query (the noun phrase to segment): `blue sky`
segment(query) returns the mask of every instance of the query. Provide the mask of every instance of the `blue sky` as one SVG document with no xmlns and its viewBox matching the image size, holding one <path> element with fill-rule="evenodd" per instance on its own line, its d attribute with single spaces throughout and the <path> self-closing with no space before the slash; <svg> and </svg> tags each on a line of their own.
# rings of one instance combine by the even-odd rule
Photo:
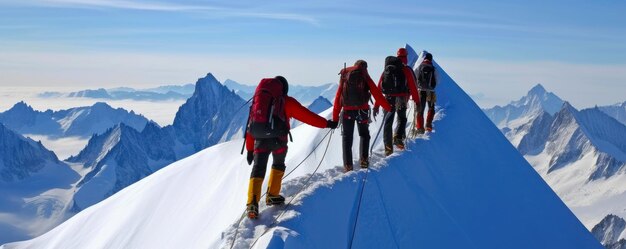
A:
<svg viewBox="0 0 626 249">
<path fill-rule="evenodd" d="M 220 79 L 230 78 L 240 82 L 254 83 L 263 77 L 283 74 L 293 83 L 312 85 L 337 81 L 336 73 L 344 62 L 350 63 L 357 59 L 368 59 L 371 74 L 378 78 L 384 58 L 406 42 L 418 49 L 427 49 L 435 55 L 435 59 L 470 93 L 485 96 L 478 100 L 482 106 L 505 103 L 522 95 L 537 82 L 580 107 L 626 101 L 626 14 L 625 1 L 393 1 L 131 1 L 107 0 L 5 0 L 0 3 L 0 86 L 74 86 L 83 88 L 191 83 L 208 72 L 212 72 Z M 582 98 L 583 92 L 593 97 Z"/>
</svg>

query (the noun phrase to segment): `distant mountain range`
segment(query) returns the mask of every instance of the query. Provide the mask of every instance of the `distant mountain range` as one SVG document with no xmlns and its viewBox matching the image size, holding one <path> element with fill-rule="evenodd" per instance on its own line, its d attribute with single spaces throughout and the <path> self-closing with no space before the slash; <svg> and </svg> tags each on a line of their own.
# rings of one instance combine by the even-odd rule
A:
<svg viewBox="0 0 626 249">
<path fill-rule="evenodd" d="M 0 122 L 9 128 L 21 134 L 25 134 L 44 135 L 57 138 L 71 136 L 75 136 L 87 138 L 95 134 L 99 134 L 119 123 L 124 123 L 138 130 L 142 130 L 148 121 L 144 116 L 137 114 L 132 111 L 129 112 L 121 108 L 115 109 L 103 102 L 99 102 L 87 107 L 80 107 L 57 111 L 48 110 L 43 112 L 34 110 L 33 108 L 24 102 L 19 102 L 10 109 L 0 114 Z"/>
<path fill-rule="evenodd" d="M 323 84 L 325 85 L 315 86 L 306 86 L 291 84 L 289 86 L 289 95 L 295 98 L 301 103 L 306 106 L 312 104 L 317 98 L 321 96 L 328 100 L 332 102 L 334 99 L 337 90 L 338 84 L 334 83 Z M 251 98 L 256 88 L 256 85 L 252 85 L 242 84 L 229 79 L 224 81 L 224 85 L 246 100 Z"/>
<path fill-rule="evenodd" d="M 626 218 L 626 211 L 622 207 L 626 206 L 626 154 L 626 126 L 617 120 L 621 116 L 620 105 L 589 108 L 580 111 L 554 94 L 546 91 L 540 84 L 530 90 L 526 96 L 503 107 L 498 106 L 484 111 L 518 150 L 524 156 L 585 224 L 590 228 L 610 214 Z M 610 243 L 618 243 L 615 239 Z"/>
<path fill-rule="evenodd" d="M 0 146 L 4 146 L 1 151 L 0 178 L 24 189 L 39 189 L 40 182 L 32 178 L 51 164 L 64 169 L 59 171 L 74 176 L 59 178 L 66 187 L 62 190 L 54 190 L 60 197 L 54 199 L 59 207 L 50 210 L 50 215 L 56 217 L 54 220 L 44 219 L 33 213 L 23 213 L 24 217 L 16 220 L 36 220 L 40 222 L 47 221 L 46 225 L 36 228 L 24 226 L 14 227 L 12 222 L 0 223 L 0 233 L 5 230 L 10 231 L 4 239 L 0 235 L 0 243 L 18 239 L 26 239 L 43 232 L 75 214 L 127 187 L 167 165 L 220 142 L 242 137 L 250 104 L 220 83 L 210 72 L 194 84 L 194 92 L 180 108 L 172 126 L 161 127 L 140 115 L 121 109 L 115 109 L 104 103 L 97 103 L 89 107 L 81 107 L 58 111 L 47 110 L 43 112 L 35 110 L 24 102 L 17 103 L 14 107 L 0 114 L 0 123 L 6 123 L 0 127 Z M 79 136 L 89 138 L 87 145 L 79 154 L 71 157 L 64 161 L 59 161 L 54 153 L 44 148 L 42 144 L 17 134 L 37 134 L 60 137 L 69 136 Z M 42 198 L 14 190 L 6 195 L 14 199 L 0 199 L 0 213 L 6 204 L 17 209 L 19 205 L 10 200 L 28 198 Z M 59 184 L 48 184 L 48 189 L 43 189 L 39 192 L 52 191 Z M 35 221 L 23 224 L 35 224 Z"/>
<path fill-rule="evenodd" d="M 46 98 L 59 98 L 66 97 L 73 98 L 77 97 L 110 100 L 136 100 L 153 101 L 176 100 L 183 100 L 189 98 L 192 94 L 195 88 L 194 84 L 187 84 L 183 85 L 174 85 L 162 86 L 154 88 L 142 89 L 126 88 L 128 87 L 108 89 L 101 88 L 99 89 L 90 89 L 67 93 L 57 92 L 45 92 L 38 95 L 39 97 Z"/>
</svg>

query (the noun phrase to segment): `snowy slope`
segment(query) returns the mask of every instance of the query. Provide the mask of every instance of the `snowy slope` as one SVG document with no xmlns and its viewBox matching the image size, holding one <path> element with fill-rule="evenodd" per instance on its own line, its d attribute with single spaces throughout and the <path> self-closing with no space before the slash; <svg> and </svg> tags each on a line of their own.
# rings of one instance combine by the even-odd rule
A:
<svg viewBox="0 0 626 249">
<path fill-rule="evenodd" d="M 439 89 L 441 108 L 435 124 L 437 132 L 409 143 L 408 150 L 385 160 L 373 157 L 375 164 L 365 183 L 361 213 L 357 217 L 355 208 L 361 180 L 366 175 L 364 170 L 347 174 L 341 173 L 341 155 L 339 130 L 329 134 L 331 144 L 323 157 L 328 131 L 303 125 L 293 130 L 294 142 L 290 144 L 287 166 L 290 171 L 321 141 L 322 146 L 286 179 L 283 192 L 290 200 L 304 186 L 303 194 L 298 195 L 276 227 L 259 239 L 256 248 L 345 248 L 352 235 L 352 223 L 357 222 L 353 248 L 503 248 L 575 248 L 602 248 L 599 244 L 473 102 L 446 74 L 442 73 Z M 228 247 L 234 233 L 234 227 L 244 208 L 250 168 L 238 154 L 241 144 L 240 140 L 215 145 L 165 168 L 80 213 L 51 231 L 33 240 L 5 245 L 4 248 L 206 248 Z M 262 208 L 260 221 L 242 221 L 236 248 L 247 248 L 279 212 L 280 208 Z M 313 183 L 305 187 L 306 180 L 321 160 L 321 167 L 313 177 Z M 373 123 L 370 129 L 375 131 L 380 123 Z M 380 150 L 380 138 L 375 146 Z"/>
<path fill-rule="evenodd" d="M 0 123 L 0 243 L 5 243 L 17 239 L 26 239 L 47 231 L 65 219 L 65 211 L 69 205 L 71 195 L 70 184 L 78 180 L 78 175 L 66 164 L 58 160 L 54 153 L 48 150 L 41 145 L 10 130 Z"/>
</svg>

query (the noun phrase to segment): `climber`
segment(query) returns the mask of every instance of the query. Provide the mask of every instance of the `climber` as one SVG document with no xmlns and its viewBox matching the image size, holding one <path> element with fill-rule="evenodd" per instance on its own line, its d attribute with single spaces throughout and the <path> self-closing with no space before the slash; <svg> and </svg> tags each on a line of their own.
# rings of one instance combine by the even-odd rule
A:
<svg viewBox="0 0 626 249">
<path fill-rule="evenodd" d="M 270 153 L 272 154 L 273 162 L 269 178 L 266 200 L 266 205 L 284 205 L 285 198 L 280 193 L 282 178 L 286 169 L 285 162 L 290 124 L 290 118 L 294 118 L 300 121 L 319 128 L 328 128 L 335 129 L 339 123 L 325 119 L 305 108 L 296 100 L 288 95 L 288 82 L 283 76 L 277 76 L 273 78 L 262 79 L 255 91 L 251 107 L 246 136 L 247 162 L 253 165 L 249 183 L 247 205 L 247 216 L 255 220 L 258 216 L 258 204 L 269 158 Z"/>
<path fill-rule="evenodd" d="M 367 72 L 367 62 L 363 60 L 357 60 L 353 66 L 342 69 L 340 73 L 339 86 L 334 100 L 333 115 L 333 121 L 338 122 L 341 114 L 342 130 L 342 143 L 344 168 L 346 172 L 353 170 L 352 153 L 353 138 L 355 122 L 357 127 L 360 138 L 360 145 L 359 149 L 360 163 L 361 168 L 367 168 L 369 165 L 369 146 L 370 136 L 369 132 L 370 112 L 370 107 L 368 103 L 372 94 L 376 102 L 380 104 L 386 112 L 391 110 L 390 106 Z"/>
<path fill-rule="evenodd" d="M 433 56 L 426 51 L 424 61 L 415 69 L 415 73 L 417 80 L 417 87 L 419 92 L 420 104 L 417 109 L 416 122 L 417 134 L 424 134 L 426 130 L 430 132 L 434 129 L 432 123 L 435 113 L 435 105 L 436 99 L 435 88 L 437 84 L 437 77 L 435 68 L 432 62 Z M 428 111 L 426 119 L 426 129 L 424 129 L 424 113 L 427 102 L 428 104 Z"/>
<path fill-rule="evenodd" d="M 404 149 L 404 140 L 406 137 L 406 127 L 407 119 L 406 114 L 408 102 L 410 95 L 417 106 L 420 103 L 412 69 L 406 65 L 407 61 L 407 50 L 401 47 L 397 52 L 397 56 L 388 56 L 385 60 L 385 67 L 378 84 L 378 87 L 385 95 L 387 101 L 391 106 L 391 111 L 385 111 L 384 114 L 383 138 L 385 147 L 385 156 L 393 154 L 393 144 L 400 149 Z M 398 115 L 398 122 L 392 142 L 392 128 L 396 112 Z M 374 108 L 375 117 L 379 111 L 379 107 L 377 103 Z"/>
</svg>

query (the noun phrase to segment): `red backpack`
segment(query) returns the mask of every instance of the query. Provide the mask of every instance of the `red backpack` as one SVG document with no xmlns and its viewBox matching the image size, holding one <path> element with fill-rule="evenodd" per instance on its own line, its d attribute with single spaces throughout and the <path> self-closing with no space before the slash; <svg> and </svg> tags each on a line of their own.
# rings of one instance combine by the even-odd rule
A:
<svg viewBox="0 0 626 249">
<path fill-rule="evenodd" d="M 289 127 L 285 111 L 285 96 L 282 83 L 278 80 L 274 78 L 264 78 L 258 85 L 253 96 L 253 101 L 250 110 L 248 126 L 248 130 L 254 138 L 272 138 L 286 136 L 289 132 Z"/>
<path fill-rule="evenodd" d="M 354 106 L 356 107 L 366 105 L 370 97 L 369 87 L 365 77 L 365 72 L 360 68 L 355 66 L 342 70 L 341 75 L 341 79 L 343 83 L 342 88 L 342 106 Z"/>
</svg>

